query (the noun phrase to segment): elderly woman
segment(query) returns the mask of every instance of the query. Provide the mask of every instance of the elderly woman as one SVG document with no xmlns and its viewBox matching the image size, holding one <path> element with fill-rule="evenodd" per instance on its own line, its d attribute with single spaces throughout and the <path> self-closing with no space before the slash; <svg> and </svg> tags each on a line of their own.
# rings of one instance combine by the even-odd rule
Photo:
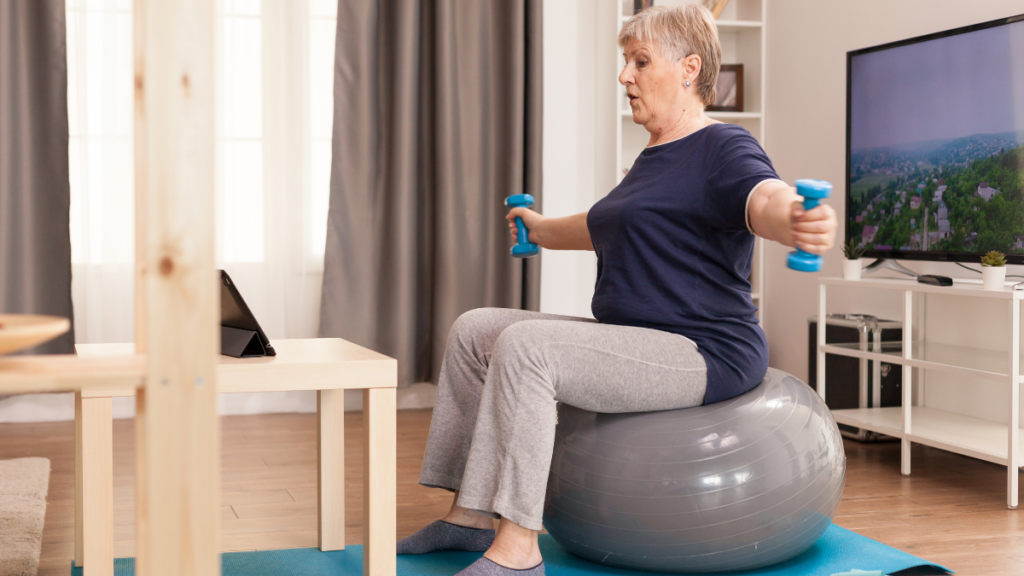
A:
<svg viewBox="0 0 1024 576">
<path fill-rule="evenodd" d="M 768 360 L 767 341 L 757 321 L 748 283 L 755 235 L 819 255 L 833 245 L 836 222 L 833 210 L 825 204 L 805 213 L 794 188 L 780 181 L 763 149 L 745 129 L 708 119 L 703 108 L 714 101 L 721 51 L 714 19 L 703 6 L 644 9 L 625 24 L 617 38 L 626 62 L 619 78 L 629 98 L 633 119 L 650 133 L 649 142 L 620 184 L 586 213 L 551 219 L 521 207 L 508 214 L 513 237 L 517 215 L 529 229 L 531 241 L 550 250 L 596 250 L 599 270 L 591 308 L 597 321 L 518 310 L 480 309 L 462 315 L 451 328 L 420 479 L 422 485 L 450 490 L 456 494 L 448 515 L 398 543 L 398 553 L 412 554 L 443 550 L 485 551 L 484 556 L 459 574 L 544 574 L 537 540 L 555 434 L 557 402 L 604 413 L 678 409 L 727 400 L 754 388 L 765 376 Z M 492 518 L 501 519 L 495 535 Z"/>
</svg>

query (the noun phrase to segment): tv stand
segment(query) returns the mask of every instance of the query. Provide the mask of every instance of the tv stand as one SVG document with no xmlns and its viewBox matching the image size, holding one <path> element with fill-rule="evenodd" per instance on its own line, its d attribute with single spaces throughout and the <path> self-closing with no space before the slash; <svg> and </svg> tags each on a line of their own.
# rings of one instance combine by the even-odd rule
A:
<svg viewBox="0 0 1024 576">
<path fill-rule="evenodd" d="M 861 275 L 864 276 L 869 276 L 883 270 L 888 269 L 916 278 L 918 274 L 901 265 L 897 260 L 891 259 L 879 259 L 874 262 L 862 270 Z"/>
<path fill-rule="evenodd" d="M 908 278 L 875 278 L 855 280 L 819 278 L 819 318 L 827 318 L 826 289 L 835 286 L 849 289 L 881 291 L 901 296 L 903 311 L 902 341 L 881 342 L 881 350 L 862 350 L 860 343 L 827 343 L 824 321 L 817 324 L 817 391 L 824 400 L 828 389 L 825 366 L 827 354 L 891 364 L 902 369 L 901 406 L 831 410 L 837 423 L 901 439 L 901 472 L 905 477 L 911 474 L 911 443 L 917 443 L 1007 467 L 1007 508 L 1017 509 L 1019 497 L 1019 469 L 1024 468 L 1020 407 L 1021 367 L 1021 303 L 1024 299 L 1024 291 L 1015 291 L 1006 286 L 998 290 L 987 290 L 978 284 L 956 280 L 952 286 L 938 286 L 919 283 Z M 917 321 L 920 312 L 914 304 L 916 294 L 940 294 L 947 298 L 983 299 L 995 306 L 1005 306 L 1005 325 L 998 321 L 990 329 L 1003 332 L 1006 344 L 999 350 L 946 344 L 940 341 L 929 340 L 922 324 Z M 990 420 L 960 413 L 952 402 L 930 402 L 925 399 L 926 383 L 921 377 L 931 373 L 959 376 L 970 387 L 975 379 L 1001 384 L 999 396 L 990 397 L 986 412 L 992 414 L 1002 411 L 1006 419 Z M 918 404 L 914 402 L 914 380 L 918 383 Z M 913 369 L 919 369 L 918 378 L 914 378 Z"/>
</svg>

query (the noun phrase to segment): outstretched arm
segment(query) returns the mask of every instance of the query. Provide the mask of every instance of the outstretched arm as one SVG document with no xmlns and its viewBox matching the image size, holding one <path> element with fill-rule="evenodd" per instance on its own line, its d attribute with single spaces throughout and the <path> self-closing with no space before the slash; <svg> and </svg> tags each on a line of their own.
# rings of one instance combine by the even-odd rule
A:
<svg viewBox="0 0 1024 576">
<path fill-rule="evenodd" d="M 799 248 L 811 254 L 821 254 L 833 247 L 837 225 L 834 209 L 823 203 L 808 212 L 804 210 L 801 197 L 797 194 L 796 189 L 780 181 L 768 181 L 756 187 L 749 200 L 747 207 L 748 221 L 753 232 L 760 237 L 778 242 L 786 246 Z"/>
<path fill-rule="evenodd" d="M 554 250 L 594 250 L 586 221 L 587 216 L 586 212 L 560 218 L 547 218 L 532 210 L 525 208 L 513 208 L 507 216 L 511 235 L 515 238 L 517 231 L 515 220 L 517 216 L 521 218 L 529 231 L 529 237 L 530 241 L 544 248 Z"/>
</svg>

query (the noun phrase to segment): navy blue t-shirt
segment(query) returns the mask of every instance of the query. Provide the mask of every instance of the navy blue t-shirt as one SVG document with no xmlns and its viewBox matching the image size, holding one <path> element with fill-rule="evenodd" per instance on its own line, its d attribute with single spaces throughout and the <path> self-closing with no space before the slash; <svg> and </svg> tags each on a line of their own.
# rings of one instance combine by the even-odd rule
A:
<svg viewBox="0 0 1024 576">
<path fill-rule="evenodd" d="M 714 123 L 683 138 L 643 150 L 622 182 L 588 211 L 587 224 L 598 259 L 597 280 L 591 308 L 596 319 L 602 323 L 652 328 L 686 336 L 696 343 L 707 364 L 706 404 L 729 399 L 752 389 L 765 377 L 768 361 L 767 340 L 756 319 L 749 280 L 754 242 L 746 222 L 746 201 L 753 188 L 764 180 L 779 178 L 760 144 L 741 126 Z"/>
</svg>

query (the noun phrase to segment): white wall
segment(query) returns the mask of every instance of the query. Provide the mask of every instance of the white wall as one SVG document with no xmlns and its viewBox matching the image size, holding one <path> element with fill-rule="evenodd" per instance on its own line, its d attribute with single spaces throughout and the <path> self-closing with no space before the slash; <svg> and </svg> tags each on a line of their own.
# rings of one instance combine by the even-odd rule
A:
<svg viewBox="0 0 1024 576">
<path fill-rule="evenodd" d="M 819 0 L 769 0 L 768 21 L 767 151 L 781 177 L 787 181 L 808 177 L 826 179 L 836 184 L 834 197 L 829 200 L 843 222 L 845 163 L 846 51 L 1022 13 L 1024 5 L 1020 0 L 900 0 L 860 0 L 856 2 L 823 2 Z M 767 319 L 771 365 L 803 378 L 807 377 L 807 317 L 817 312 L 816 276 L 786 270 L 784 260 L 787 248 L 770 244 L 766 253 L 768 306 Z M 942 296 L 928 298 L 928 337 L 931 341 L 1006 350 L 1007 314 L 1003 305 Z M 988 382 L 969 382 L 939 374 L 927 374 L 926 405 L 1006 422 L 1004 386 Z M 897 294 L 830 289 L 829 311 L 869 313 L 897 320 L 902 315 Z M 971 273 L 946 263 L 905 263 L 911 269 L 957 277 L 971 277 Z M 825 257 L 824 275 L 841 276 L 841 253 L 837 249 Z M 1023 267 L 1011 267 L 1009 274 L 1024 274 Z"/>
<path fill-rule="evenodd" d="M 585 211 L 614 187 L 615 135 L 614 115 L 616 48 L 614 40 L 617 29 L 614 14 L 615 0 L 544 0 L 544 53 L 543 212 L 545 216 L 561 217 Z M 541 310 L 545 312 L 591 317 L 590 304 L 596 273 L 596 259 L 593 253 L 544 251 L 542 259 Z"/>
</svg>

